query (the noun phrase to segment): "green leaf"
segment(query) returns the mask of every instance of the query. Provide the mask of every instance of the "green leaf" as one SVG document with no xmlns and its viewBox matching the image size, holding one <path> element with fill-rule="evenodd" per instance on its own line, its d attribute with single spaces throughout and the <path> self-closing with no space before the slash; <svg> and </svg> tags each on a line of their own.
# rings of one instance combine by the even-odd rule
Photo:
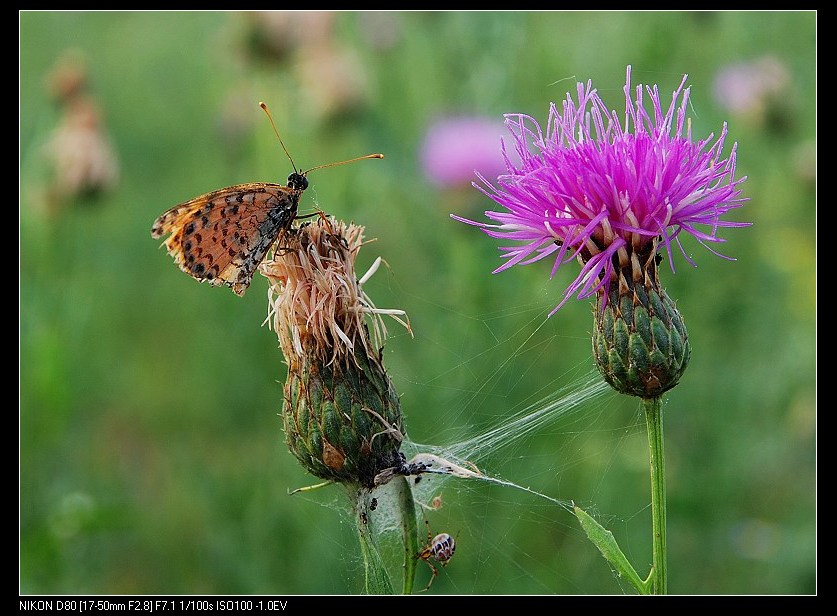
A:
<svg viewBox="0 0 837 616">
<path fill-rule="evenodd" d="M 650 594 L 653 571 L 644 582 L 639 576 L 619 547 L 612 533 L 606 529 L 578 506 L 574 506 L 574 512 L 581 525 L 588 537 L 611 564 L 620 576 L 628 580 L 637 590 L 641 594 L 645 595 Z"/>
</svg>

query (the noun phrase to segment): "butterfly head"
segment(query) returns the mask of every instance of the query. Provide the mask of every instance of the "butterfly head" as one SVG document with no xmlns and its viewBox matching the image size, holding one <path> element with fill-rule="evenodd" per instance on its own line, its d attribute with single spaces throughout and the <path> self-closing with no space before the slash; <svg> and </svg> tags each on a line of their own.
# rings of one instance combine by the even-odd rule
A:
<svg viewBox="0 0 837 616">
<path fill-rule="evenodd" d="M 299 191 L 304 191 L 308 186 L 308 181 L 304 174 L 295 172 L 290 174 L 287 181 L 287 186 L 292 189 Z"/>
</svg>

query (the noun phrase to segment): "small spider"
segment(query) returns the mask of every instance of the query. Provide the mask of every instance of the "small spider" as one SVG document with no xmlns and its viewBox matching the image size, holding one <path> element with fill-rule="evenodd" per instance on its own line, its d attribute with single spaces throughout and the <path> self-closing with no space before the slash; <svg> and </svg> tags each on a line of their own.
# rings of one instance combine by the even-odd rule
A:
<svg viewBox="0 0 837 616">
<path fill-rule="evenodd" d="M 428 564 L 432 571 L 432 576 L 426 587 L 419 592 L 424 592 L 428 590 L 438 574 L 438 570 L 431 560 L 438 562 L 444 568 L 455 553 L 455 539 L 447 533 L 440 533 L 433 537 L 429 529 L 429 522 L 425 521 L 428 527 L 428 543 L 416 556 L 417 559 L 422 560 Z"/>
</svg>

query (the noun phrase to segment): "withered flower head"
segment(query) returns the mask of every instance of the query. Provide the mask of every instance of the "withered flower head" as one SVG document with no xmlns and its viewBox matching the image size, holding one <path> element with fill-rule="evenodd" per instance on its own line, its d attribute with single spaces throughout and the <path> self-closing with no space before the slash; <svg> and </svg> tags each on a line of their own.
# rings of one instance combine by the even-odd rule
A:
<svg viewBox="0 0 837 616">
<path fill-rule="evenodd" d="M 288 446 L 297 459 L 309 472 L 323 479 L 371 487 L 376 473 L 400 464 L 403 458 L 399 450 L 404 432 L 399 398 L 383 366 L 382 349 L 386 333 L 382 315 L 390 315 L 410 330 L 402 311 L 377 309 L 361 287 L 381 261 L 377 259 L 367 275 L 359 279 L 355 271 L 355 260 L 363 242 L 364 227 L 324 218 L 289 231 L 281 248 L 260 266 L 260 272 L 270 280 L 268 321 L 276 332 L 288 367 L 288 374 L 284 389 L 283 421 Z"/>
</svg>

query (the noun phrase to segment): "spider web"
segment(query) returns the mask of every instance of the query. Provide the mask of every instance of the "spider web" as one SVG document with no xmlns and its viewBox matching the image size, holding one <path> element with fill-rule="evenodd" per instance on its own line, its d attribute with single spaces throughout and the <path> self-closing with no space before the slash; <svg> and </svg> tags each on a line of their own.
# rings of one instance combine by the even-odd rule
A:
<svg viewBox="0 0 837 616">
<path fill-rule="evenodd" d="M 407 478 L 416 503 L 420 548 L 434 535 L 445 531 L 456 539 L 457 551 L 446 568 L 441 566 L 429 594 L 583 594 L 632 592 L 616 576 L 584 534 L 571 510 L 577 503 L 618 536 L 631 526 L 645 534 L 648 498 L 642 482 L 639 501 L 617 515 L 601 515 L 595 499 L 625 457 L 644 457 L 644 426 L 638 412 L 614 422 L 612 410 L 621 401 L 592 365 L 589 337 L 552 333 L 549 301 L 512 307 L 502 314 L 454 315 L 464 331 L 470 327 L 484 328 L 493 342 L 486 348 L 460 348 L 451 353 L 452 361 L 411 371 L 390 372 L 402 398 L 408 432 L 401 449 L 409 461 L 431 463 L 428 472 Z M 357 496 L 367 504 L 375 498 L 375 509 L 368 512 L 368 522 L 386 562 L 392 563 L 393 585 L 399 591 L 403 552 L 400 512 L 391 484 Z M 569 345 L 583 349 L 584 355 L 548 381 L 533 383 L 526 375 L 539 363 L 548 362 L 556 347 Z M 417 413 L 409 404 L 418 389 L 437 401 L 434 420 L 413 428 Z M 431 333 L 417 331 L 415 340 L 406 336 L 391 338 L 387 349 L 395 356 L 401 345 L 445 345 Z M 344 549 L 348 577 L 360 578 L 364 574 L 355 549 Z M 418 562 L 414 591 L 422 590 L 431 577 L 430 567 Z M 340 510 L 343 517 L 355 515 L 343 498 L 335 498 L 326 505 Z M 642 544 L 637 560 L 628 548 L 626 553 L 642 572 L 646 555 Z M 604 581 L 585 582 L 585 570 L 592 570 Z M 575 473 L 581 473 L 587 481 L 580 491 Z M 638 471 L 647 483 L 647 465 Z M 396 305 L 413 304 L 413 297 Z"/>
</svg>

